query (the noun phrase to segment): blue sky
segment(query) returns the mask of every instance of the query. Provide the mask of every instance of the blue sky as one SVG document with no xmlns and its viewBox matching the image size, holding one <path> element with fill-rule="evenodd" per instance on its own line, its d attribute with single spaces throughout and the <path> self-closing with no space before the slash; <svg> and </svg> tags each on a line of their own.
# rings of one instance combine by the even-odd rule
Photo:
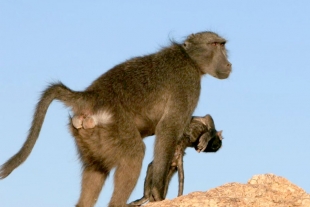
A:
<svg viewBox="0 0 310 207">
<path fill-rule="evenodd" d="M 25 139 L 32 120 L 33 110 L 42 90 L 51 82 L 59 80 L 74 90 L 83 90 L 97 77 L 115 65 L 132 57 L 156 52 L 163 46 L 168 45 L 171 38 L 181 42 L 188 34 L 208 30 L 217 32 L 228 40 L 229 59 L 233 65 L 233 72 L 228 80 L 219 80 L 207 75 L 202 79 L 202 90 L 199 103 L 194 115 L 212 114 L 217 128 L 223 130 L 224 141 L 222 149 L 214 154 L 199 154 L 192 149 L 187 149 L 184 159 L 185 175 L 185 194 L 195 191 L 205 191 L 228 182 L 247 182 L 254 174 L 271 173 L 283 176 L 310 193 L 310 149 L 310 51 L 310 2 L 305 0 L 297 1 L 191 1 L 115 1 L 108 3 L 101 1 L 20 1 L 0 1 L 0 108 L 2 129 L 0 147 L 0 164 L 4 162 L 19 150 Z M 53 102 L 49 109 L 38 141 L 26 162 L 5 179 L 0 181 L 0 206 L 10 207 L 23 206 L 74 206 L 79 197 L 81 168 L 73 140 L 67 128 L 69 110 L 58 102 Z M 147 149 L 139 181 L 131 197 L 130 201 L 141 197 L 147 164 L 152 160 L 154 137 L 144 139 Z M 109 176 L 96 206 L 106 206 L 113 190 L 113 178 Z M 169 199 L 177 197 L 177 180 L 175 175 L 171 183 L 168 194 Z"/>
</svg>

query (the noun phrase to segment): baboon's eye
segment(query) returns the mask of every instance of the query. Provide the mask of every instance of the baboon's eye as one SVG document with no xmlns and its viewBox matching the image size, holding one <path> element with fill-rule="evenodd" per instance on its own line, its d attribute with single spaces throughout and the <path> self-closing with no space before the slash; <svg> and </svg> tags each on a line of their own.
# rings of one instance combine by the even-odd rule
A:
<svg viewBox="0 0 310 207">
<path fill-rule="evenodd" d="M 221 45 L 219 46 L 224 47 L 225 46 L 225 42 L 220 42 L 222 43 L 218 42 L 209 43 L 213 46 Z"/>
</svg>

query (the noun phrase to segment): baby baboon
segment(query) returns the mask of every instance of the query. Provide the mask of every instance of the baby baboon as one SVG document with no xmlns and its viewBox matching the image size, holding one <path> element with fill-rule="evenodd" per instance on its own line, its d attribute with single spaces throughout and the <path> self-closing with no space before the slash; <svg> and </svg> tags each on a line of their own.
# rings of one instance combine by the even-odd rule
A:
<svg viewBox="0 0 310 207">
<path fill-rule="evenodd" d="M 51 84 L 43 93 L 37 105 L 27 139 L 19 152 L 2 165 L 0 171 L 0 178 L 5 178 L 27 158 L 31 152 L 39 135 L 48 108 L 53 100 L 59 100 L 72 109 L 74 116 L 94 116 L 99 120 L 97 126 L 103 128 L 96 139 L 79 139 L 75 136 L 78 150 L 83 165 L 82 184 L 81 194 L 77 206 L 93 206 L 96 202 L 105 180 L 112 168 L 116 168 L 114 176 L 114 191 L 109 206 L 124 206 L 137 182 L 142 164 L 145 148 L 142 138 L 152 134 L 156 134 L 153 166 L 152 195 L 155 201 L 163 200 L 164 196 L 165 182 L 175 150 L 175 141 L 181 137 L 185 128 L 191 120 L 191 116 L 197 104 L 200 95 L 201 79 L 204 74 L 209 74 L 219 79 L 226 79 L 231 72 L 231 64 L 227 59 L 225 46 L 226 40 L 213 32 L 202 32 L 190 35 L 182 44 L 174 42 L 169 46 L 156 53 L 131 59 L 114 67 L 102 75 L 83 91 L 73 91 L 61 83 Z M 81 128 L 81 133 L 86 129 Z"/>
<path fill-rule="evenodd" d="M 164 196 L 165 198 L 168 188 L 168 186 L 173 175 L 178 171 L 178 179 L 179 183 L 178 196 L 180 196 L 183 194 L 184 182 L 184 177 L 183 160 L 184 152 L 187 147 L 193 147 L 199 152 L 215 152 L 219 150 L 222 145 L 222 131 L 217 131 L 215 128 L 214 121 L 210 115 L 207 115 L 203 117 L 193 117 L 189 125 L 185 130 L 182 137 L 177 144 L 173 159 L 169 168 L 169 172 L 167 176 L 165 186 Z M 152 180 L 152 174 L 153 166 L 152 161 L 148 166 L 147 173 L 144 184 L 144 194 L 142 198 L 137 200 L 130 203 L 132 205 L 141 205 L 149 200 L 154 201 L 151 194 Z"/>
</svg>

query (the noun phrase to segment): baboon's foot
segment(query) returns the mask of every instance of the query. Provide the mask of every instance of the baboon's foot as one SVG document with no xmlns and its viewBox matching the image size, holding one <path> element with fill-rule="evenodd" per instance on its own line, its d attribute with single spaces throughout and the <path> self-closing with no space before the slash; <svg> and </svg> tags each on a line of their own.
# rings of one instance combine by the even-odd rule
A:
<svg viewBox="0 0 310 207">
<path fill-rule="evenodd" d="M 134 201 L 130 203 L 129 204 L 129 205 L 134 206 L 140 206 L 147 202 L 148 201 L 150 200 L 148 198 L 144 196 L 145 197 L 143 197 L 140 199 Z"/>
</svg>

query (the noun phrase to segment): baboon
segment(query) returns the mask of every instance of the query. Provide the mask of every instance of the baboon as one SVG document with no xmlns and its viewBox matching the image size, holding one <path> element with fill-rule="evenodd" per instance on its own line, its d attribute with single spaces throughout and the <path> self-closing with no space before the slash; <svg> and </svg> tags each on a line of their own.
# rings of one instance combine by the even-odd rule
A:
<svg viewBox="0 0 310 207">
<path fill-rule="evenodd" d="M 163 48 L 156 53 L 130 59 L 112 68 L 98 78 L 88 87 L 83 91 L 74 91 L 60 82 L 49 85 L 42 94 L 36 107 L 31 127 L 27 138 L 20 151 L 0 167 L 0 178 L 5 178 L 27 158 L 31 152 L 39 135 L 48 108 L 53 100 L 59 100 L 72 110 L 73 114 L 77 116 L 94 116 L 98 118 L 100 125 L 103 129 L 97 139 L 76 140 L 77 147 L 83 166 L 81 194 L 76 207 L 94 206 L 107 176 L 112 168 L 116 169 L 114 175 L 114 191 L 108 206 L 126 206 L 126 202 L 135 186 L 140 173 L 145 147 L 142 138 L 152 134 L 156 135 L 153 165 L 152 194 L 155 201 L 163 200 L 164 196 L 165 180 L 169 171 L 169 167 L 175 151 L 175 142 L 182 136 L 184 129 L 191 120 L 191 116 L 197 104 L 200 95 L 201 79 L 204 74 L 209 74 L 219 79 L 227 79 L 231 72 L 231 64 L 227 59 L 225 46 L 226 40 L 212 32 L 202 32 L 189 35 L 183 43 L 172 42 L 170 46 Z"/>
<path fill-rule="evenodd" d="M 186 147 L 193 147 L 199 152 L 215 152 L 219 150 L 222 145 L 222 131 L 217 131 L 215 128 L 214 121 L 210 115 L 207 115 L 203 117 L 193 117 L 189 125 L 185 130 L 181 139 L 177 142 L 176 148 L 166 180 L 164 193 L 164 197 L 166 196 L 169 184 L 173 175 L 178 171 L 178 180 L 179 184 L 178 195 L 179 196 L 183 195 L 184 183 L 184 178 L 183 159 Z M 139 206 L 150 200 L 152 201 L 151 191 L 152 183 L 152 175 L 153 161 L 148 165 L 147 172 L 144 184 L 144 193 L 142 198 L 132 202 L 129 204 Z"/>
</svg>

